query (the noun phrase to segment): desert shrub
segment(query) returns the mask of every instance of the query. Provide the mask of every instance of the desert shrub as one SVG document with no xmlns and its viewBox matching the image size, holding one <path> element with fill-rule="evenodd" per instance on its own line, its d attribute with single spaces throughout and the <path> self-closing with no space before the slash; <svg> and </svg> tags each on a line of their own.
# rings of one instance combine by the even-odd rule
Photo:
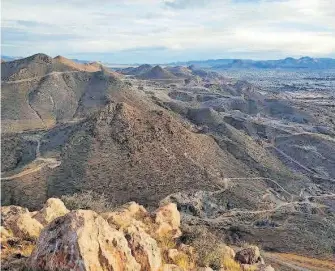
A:
<svg viewBox="0 0 335 271">
<path fill-rule="evenodd" d="M 99 194 L 95 192 L 91 191 L 84 191 L 86 192 L 77 193 L 70 195 L 63 195 L 61 198 L 67 208 L 71 210 L 82 209 L 88 209 L 100 213 L 108 211 L 111 209 L 111 205 L 108 201 L 104 194 Z"/>
<path fill-rule="evenodd" d="M 241 269 L 241 267 L 239 263 L 238 263 L 233 259 L 229 257 L 223 257 L 222 262 L 221 261 L 222 267 L 225 269 L 223 270 L 236 271 L 240 271 Z"/>
<path fill-rule="evenodd" d="M 234 265 L 239 267 L 239 264 L 234 261 L 230 256 L 226 245 L 205 227 L 192 227 L 188 228 L 184 228 L 183 231 L 184 233 L 181 241 L 195 248 L 196 254 L 196 261 L 198 266 L 208 266 L 214 269 L 220 269 L 221 266 L 230 265 L 232 269 L 227 268 L 227 270 L 241 270 L 239 269 L 233 269 Z"/>
<path fill-rule="evenodd" d="M 176 242 L 174 238 L 170 235 L 165 235 L 167 236 L 156 236 L 155 240 L 156 239 L 159 245 L 163 251 L 167 251 L 176 247 Z"/>
<path fill-rule="evenodd" d="M 190 258 L 187 254 L 181 253 L 179 253 L 174 260 L 174 263 L 183 270 L 186 271 L 191 270 L 193 266 L 193 264 Z"/>
</svg>

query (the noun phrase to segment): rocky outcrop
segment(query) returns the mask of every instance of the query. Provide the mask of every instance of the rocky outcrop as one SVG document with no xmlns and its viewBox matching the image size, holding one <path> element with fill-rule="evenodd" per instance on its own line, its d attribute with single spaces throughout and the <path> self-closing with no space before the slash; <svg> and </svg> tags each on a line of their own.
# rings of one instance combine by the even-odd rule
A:
<svg viewBox="0 0 335 271">
<path fill-rule="evenodd" d="M 123 234 L 110 226 L 103 218 L 93 211 L 87 210 L 78 210 L 58 218 L 48 225 L 42 232 L 35 249 L 30 257 L 29 266 L 34 269 L 51 270 L 112 270 L 123 270 L 132 271 L 141 270 L 141 266 L 132 255 L 127 242 Z"/>
<path fill-rule="evenodd" d="M 17 220 L 18 216 L 25 213 L 27 213 L 30 211 L 26 208 L 25 208 L 18 206 L 2 206 L 1 209 L 1 225 L 5 227 L 6 228 L 10 228 L 10 226 L 13 222 Z"/>
<path fill-rule="evenodd" d="M 155 222 L 159 225 L 157 231 L 156 231 L 159 236 L 161 236 L 170 235 L 174 237 L 178 237 L 181 235 L 180 226 L 180 219 L 181 219 L 179 211 L 177 209 L 177 205 L 173 203 L 169 203 L 169 204 L 163 206 L 158 209 L 155 213 Z"/>
<path fill-rule="evenodd" d="M 1 232 L 1 236 L 7 238 L 13 236 L 23 239 L 28 240 L 34 240 L 38 238 L 43 227 L 36 219 L 32 218 L 30 213 L 29 213 L 28 209 L 17 206 L 6 206 L 1 208 L 1 214 L 2 225 Z"/>
<path fill-rule="evenodd" d="M 250 247 L 243 249 L 237 252 L 235 256 L 235 260 L 240 263 L 243 264 L 254 264 L 261 261 L 259 248 L 256 246 L 250 246 Z"/>
<path fill-rule="evenodd" d="M 47 225 L 56 218 L 57 218 L 64 215 L 68 213 L 69 211 L 61 200 L 57 198 L 49 198 L 42 209 L 34 215 L 34 218 L 44 225 L 44 226 Z"/>
<path fill-rule="evenodd" d="M 101 214 L 102 217 L 111 225 L 117 228 L 118 229 L 124 229 L 130 226 L 131 225 L 144 229 L 146 227 L 143 221 L 146 217 L 149 217 L 149 213 L 146 211 L 144 207 L 134 202 L 130 202 L 128 203 L 123 205 L 112 212 L 106 212 Z"/>
<path fill-rule="evenodd" d="M 133 256 L 134 256 L 137 262 L 141 263 L 141 271 L 158 271 L 162 264 L 162 258 L 160 249 L 156 241 L 148 234 L 140 228 L 134 227 L 136 226 L 132 226 L 127 228 L 125 236 L 127 240 Z"/>
<path fill-rule="evenodd" d="M 70 212 L 59 199 L 49 199 L 40 211 L 30 212 L 24 208 L 14 206 L 2 207 L 3 226 L 1 227 L 2 255 L 1 259 L 4 270 L 39 270 L 54 271 L 58 270 L 109 271 L 171 271 L 212 270 L 197 261 L 198 252 L 193 246 L 182 244 L 180 237 L 180 215 L 175 204 L 171 203 L 162 206 L 152 213 L 148 212 L 144 207 L 134 202 L 128 203 L 112 211 L 99 214 L 90 210 L 74 210 Z M 227 259 L 241 270 L 271 270 L 260 261 L 260 256 L 258 247 L 251 247 L 240 251 L 235 255 L 233 248 L 223 245 L 217 257 Z M 239 262 L 234 262 L 234 256 Z"/>
<path fill-rule="evenodd" d="M 38 238 L 43 227 L 41 223 L 40 223 L 35 219 L 31 217 L 29 213 L 25 213 L 18 216 L 18 218 L 14 224 L 13 222 L 11 229 L 14 235 L 20 238 L 25 239 L 32 239 L 34 240 Z"/>
</svg>

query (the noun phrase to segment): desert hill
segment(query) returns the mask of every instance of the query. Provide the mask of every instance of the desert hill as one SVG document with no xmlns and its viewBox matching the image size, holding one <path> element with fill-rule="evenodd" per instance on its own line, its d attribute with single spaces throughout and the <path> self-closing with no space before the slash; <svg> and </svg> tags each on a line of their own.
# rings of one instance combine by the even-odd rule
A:
<svg viewBox="0 0 335 271">
<path fill-rule="evenodd" d="M 53 126 L 57 123 L 81 117 L 89 114 L 93 111 L 106 105 L 109 100 L 109 92 L 121 88 L 121 82 L 118 76 L 113 72 L 108 71 L 100 65 L 94 64 L 80 64 L 59 56 L 54 59 L 42 54 L 38 54 L 28 58 L 7 62 L 2 64 L 2 112 L 3 132 L 12 132 L 38 128 L 41 129 Z"/>
<path fill-rule="evenodd" d="M 92 189 L 106 194 L 111 202 L 118 204 L 128 200 L 134 200 L 151 205 L 171 193 L 187 189 L 216 189 L 222 185 L 222 177 L 236 175 L 243 176 L 257 174 L 238 161 L 230 154 L 221 149 L 211 137 L 200 134 L 175 119 L 166 111 L 144 102 L 128 93 L 113 98 L 123 102 L 109 104 L 101 111 L 93 116 L 74 124 L 52 129 L 37 140 L 41 144 L 39 148 L 42 157 L 51 154 L 58 157 L 59 165 L 53 169 L 48 169 L 46 164 L 43 170 L 3 182 L 3 202 L 7 203 L 23 204 L 35 208 L 47 197 L 51 195 L 59 195 Z M 3 163 L 9 169 L 15 167 L 18 162 L 29 157 L 23 146 L 15 145 L 3 149 L 2 157 L 8 157 Z M 35 191 L 39 196 L 32 199 L 28 196 L 15 199 L 15 194 L 20 190 Z M 26 133 L 20 136 L 22 141 L 30 141 L 33 134 Z M 17 157 L 15 153 L 16 147 L 22 155 Z M 18 185 L 19 180 L 26 180 L 23 186 Z M 39 158 L 32 154 L 32 163 Z"/>
<path fill-rule="evenodd" d="M 151 65 L 147 64 L 144 64 L 137 67 L 130 67 L 122 69 L 120 69 L 121 74 L 130 75 L 138 76 L 152 69 L 153 68 Z"/>
<path fill-rule="evenodd" d="M 144 79 L 156 79 L 154 80 L 161 79 L 172 79 L 176 78 L 172 73 L 158 65 L 145 72 L 140 74 L 139 77 L 139 78 Z"/>
</svg>

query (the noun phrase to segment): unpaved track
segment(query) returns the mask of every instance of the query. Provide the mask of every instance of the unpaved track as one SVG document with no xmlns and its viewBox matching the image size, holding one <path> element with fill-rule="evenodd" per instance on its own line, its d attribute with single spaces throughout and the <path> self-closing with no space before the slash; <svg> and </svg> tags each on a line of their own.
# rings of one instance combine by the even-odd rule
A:
<svg viewBox="0 0 335 271">
<path fill-rule="evenodd" d="M 253 177 L 247 178 L 249 177 L 237 178 L 233 178 L 235 177 L 229 178 L 230 177 L 224 179 L 231 180 L 266 180 L 271 182 L 278 186 L 282 191 L 291 197 L 291 200 L 293 200 L 294 196 L 297 196 L 289 192 L 277 182 L 274 180 L 270 178 L 260 177 Z"/>
<path fill-rule="evenodd" d="M 41 79 L 49 76 L 54 75 L 68 74 L 77 73 L 81 71 L 66 71 L 64 72 L 52 72 L 47 74 L 43 76 L 38 76 L 25 79 L 16 80 L 10 81 L 1 81 L 1 83 L 8 84 L 12 84 L 24 82 L 29 82 L 35 80 Z"/>
<path fill-rule="evenodd" d="M 309 269 L 295 265 L 295 264 L 287 262 L 288 261 L 283 261 L 283 260 L 269 253 L 265 253 L 265 254 L 266 259 L 268 259 L 278 264 L 289 268 L 293 271 L 311 271 L 311 269 Z"/>
<path fill-rule="evenodd" d="M 24 170 L 19 173 L 6 177 L 1 177 L 1 180 L 11 180 L 25 176 L 41 170 L 46 166 L 52 169 L 58 167 L 61 163 L 62 162 L 54 158 L 45 158 L 41 157 L 40 151 L 41 139 L 42 135 L 28 135 L 30 136 L 25 136 L 25 139 L 31 141 L 35 141 L 37 144 L 35 153 L 35 159 L 32 163 L 40 161 L 43 163 L 31 168 L 29 168 Z"/>
</svg>

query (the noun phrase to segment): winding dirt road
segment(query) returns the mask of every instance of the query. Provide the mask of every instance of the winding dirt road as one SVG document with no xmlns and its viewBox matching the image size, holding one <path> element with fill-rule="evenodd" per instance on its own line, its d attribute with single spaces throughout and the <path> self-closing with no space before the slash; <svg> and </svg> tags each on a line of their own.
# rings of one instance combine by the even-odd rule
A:
<svg viewBox="0 0 335 271">
<path fill-rule="evenodd" d="M 35 154 L 35 160 L 30 163 L 32 165 L 37 162 L 39 163 L 32 168 L 27 168 L 20 172 L 16 174 L 6 177 L 1 177 L 1 180 L 11 180 L 25 176 L 41 170 L 46 166 L 52 169 L 58 167 L 61 163 L 62 162 L 54 158 L 47 158 L 41 157 L 40 149 L 41 143 L 41 139 L 42 135 L 29 135 L 31 136 L 26 136 L 25 139 L 36 142 L 37 144 Z"/>
</svg>

